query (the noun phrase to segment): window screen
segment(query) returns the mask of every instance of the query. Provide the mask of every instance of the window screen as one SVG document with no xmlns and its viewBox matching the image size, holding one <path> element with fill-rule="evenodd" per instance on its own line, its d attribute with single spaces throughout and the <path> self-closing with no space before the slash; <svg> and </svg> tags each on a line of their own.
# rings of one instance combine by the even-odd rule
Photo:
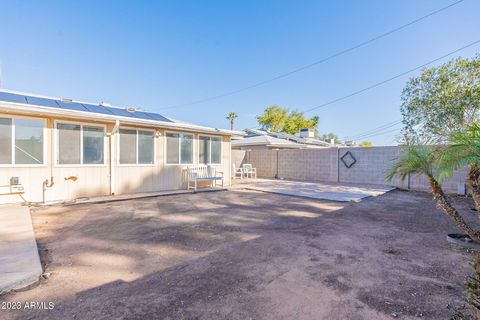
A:
<svg viewBox="0 0 480 320">
<path fill-rule="evenodd" d="M 221 138 L 219 137 L 212 137 L 211 140 L 211 163 L 214 164 L 220 164 L 221 162 Z"/>
<path fill-rule="evenodd" d="M 83 164 L 104 164 L 104 127 L 88 126 L 83 126 Z"/>
<path fill-rule="evenodd" d="M 166 134 L 167 144 L 167 163 L 172 164 L 178 164 L 179 162 L 179 154 L 180 156 L 179 149 L 179 134 L 173 133 L 168 133 Z"/>
<path fill-rule="evenodd" d="M 154 132 L 150 131 L 142 131 L 138 130 L 138 164 L 154 164 Z"/>
<path fill-rule="evenodd" d="M 15 164 L 43 164 L 43 120 L 23 119 L 15 119 Z"/>
<path fill-rule="evenodd" d="M 12 164 L 12 119 L 8 118 L 0 118 L 0 151 L 1 149 L 0 156 L 0 164 Z"/>
<path fill-rule="evenodd" d="M 138 162 L 136 161 L 137 143 L 136 130 L 126 129 L 120 129 L 120 164 L 135 164 Z"/>
<path fill-rule="evenodd" d="M 58 137 L 58 160 L 59 164 L 81 164 L 81 153 L 80 149 L 81 127 L 80 125 L 72 124 L 65 124 L 57 123 Z"/>
<path fill-rule="evenodd" d="M 221 137 L 199 136 L 199 163 L 208 164 L 221 164 L 221 141 L 222 141 Z"/>
<path fill-rule="evenodd" d="M 184 164 L 189 164 L 193 163 L 193 136 L 191 135 L 186 135 L 182 134 L 181 137 L 181 163 Z"/>
<path fill-rule="evenodd" d="M 203 164 L 207 164 L 210 163 L 210 138 L 208 137 L 200 136 L 199 139 L 199 163 Z"/>
</svg>

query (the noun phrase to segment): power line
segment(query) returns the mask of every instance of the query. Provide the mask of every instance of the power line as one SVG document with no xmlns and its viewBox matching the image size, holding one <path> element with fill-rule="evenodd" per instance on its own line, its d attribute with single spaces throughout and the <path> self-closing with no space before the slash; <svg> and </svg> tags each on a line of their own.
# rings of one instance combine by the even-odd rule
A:
<svg viewBox="0 0 480 320">
<path fill-rule="evenodd" d="M 414 20 L 369 39 L 358 44 L 338 52 L 319 60 L 313 62 L 295 69 L 245 87 L 202 99 L 197 100 L 187 103 L 179 104 L 167 107 L 161 108 L 161 110 L 189 106 L 206 102 L 229 96 L 251 89 L 258 87 L 263 85 L 289 76 L 293 74 L 304 70 L 328 61 L 338 57 L 376 41 L 408 27 L 432 16 L 448 9 L 464 1 L 465 0 L 459 0 L 446 6 L 436 10 Z"/>
<path fill-rule="evenodd" d="M 376 136 L 390 133 L 397 132 L 402 129 L 400 128 L 396 128 L 396 129 L 384 131 L 385 132 L 379 132 L 375 134 L 370 134 L 372 135 L 365 136 L 359 139 L 363 139 L 362 140 L 367 138 L 371 138 Z"/>
<path fill-rule="evenodd" d="M 399 125 L 403 123 L 402 122 L 401 120 L 399 121 L 394 123 L 387 126 L 383 126 L 383 127 L 371 130 L 370 131 L 360 135 L 353 136 L 353 139 L 358 139 L 363 137 L 366 136 L 380 132 L 385 130 Z"/>
<path fill-rule="evenodd" d="M 355 140 L 362 139 L 363 139 L 367 137 L 373 136 L 387 132 L 391 130 L 400 130 L 401 128 L 390 129 L 390 128 L 395 127 L 401 123 L 397 123 L 397 124 L 387 127 L 383 129 L 372 132 L 371 133 L 360 136 L 355 137 L 351 138 Z"/>
<path fill-rule="evenodd" d="M 467 45 L 453 51 L 435 59 L 416 67 L 409 70 L 396 75 L 392 77 L 362 89 L 338 98 L 317 106 L 301 111 L 305 113 L 321 108 L 322 108 L 335 103 L 346 99 L 364 92 L 382 85 L 396 79 L 408 74 L 419 69 L 421 69 L 431 64 L 447 57 L 474 45 L 479 44 L 480 40 L 477 40 Z"/>
<path fill-rule="evenodd" d="M 370 129 L 354 135 L 352 136 L 353 138 L 362 136 L 368 134 L 373 133 L 378 130 L 382 130 L 396 125 L 402 122 L 402 119 L 399 119 L 389 123 L 381 125 L 381 126 Z"/>
</svg>

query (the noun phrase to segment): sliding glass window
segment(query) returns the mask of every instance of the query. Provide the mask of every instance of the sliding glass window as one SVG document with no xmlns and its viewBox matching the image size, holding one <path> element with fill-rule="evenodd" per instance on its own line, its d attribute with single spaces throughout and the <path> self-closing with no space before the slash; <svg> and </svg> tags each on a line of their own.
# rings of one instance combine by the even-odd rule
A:
<svg viewBox="0 0 480 320">
<path fill-rule="evenodd" d="M 166 133 L 166 142 L 167 164 L 193 164 L 193 135 L 189 134 L 173 133 Z"/>
<path fill-rule="evenodd" d="M 105 127 L 101 126 L 84 125 L 68 123 L 56 123 L 57 135 L 57 164 L 62 165 L 105 165 L 105 155 L 104 157 L 105 147 L 104 143 L 105 137 Z"/>
<path fill-rule="evenodd" d="M 19 165 L 23 166 L 36 165 L 44 165 L 44 135 L 45 121 L 41 119 L 15 118 L 0 117 L 0 165 Z"/>
<path fill-rule="evenodd" d="M 154 150 L 155 132 L 150 130 L 143 130 L 120 128 L 119 159 L 119 164 L 142 165 L 154 165 Z"/>
<path fill-rule="evenodd" d="M 207 136 L 199 136 L 199 163 L 204 164 L 221 164 L 221 141 L 222 141 L 221 137 L 211 136 L 213 137 Z"/>
</svg>

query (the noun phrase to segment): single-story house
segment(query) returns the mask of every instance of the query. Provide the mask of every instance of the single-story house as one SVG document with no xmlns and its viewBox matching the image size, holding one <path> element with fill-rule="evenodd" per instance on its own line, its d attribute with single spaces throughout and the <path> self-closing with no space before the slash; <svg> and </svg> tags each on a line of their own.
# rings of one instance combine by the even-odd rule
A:
<svg viewBox="0 0 480 320">
<path fill-rule="evenodd" d="M 241 150 L 257 150 L 280 149 L 293 149 L 316 148 L 332 147 L 334 144 L 317 139 L 313 137 L 313 131 L 308 129 L 302 130 L 297 135 L 293 135 L 281 132 L 273 132 L 256 129 L 244 129 L 244 137 L 240 139 L 236 139 L 232 140 L 232 149 Z"/>
<path fill-rule="evenodd" d="M 223 173 L 226 186 L 230 183 L 231 171 L 231 137 L 241 133 L 233 131 L 199 126 L 170 119 L 159 114 L 132 108 L 119 108 L 106 103 L 99 104 L 0 90 L 0 203 L 21 202 L 20 195 L 30 202 L 62 201 L 88 197 L 171 190 L 186 188 L 185 169 L 189 166 L 207 163 Z"/>
</svg>

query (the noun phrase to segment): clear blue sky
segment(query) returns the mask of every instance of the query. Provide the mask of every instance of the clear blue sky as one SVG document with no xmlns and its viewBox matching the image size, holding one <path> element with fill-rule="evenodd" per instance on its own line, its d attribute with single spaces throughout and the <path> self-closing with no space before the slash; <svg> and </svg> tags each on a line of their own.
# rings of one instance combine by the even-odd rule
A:
<svg viewBox="0 0 480 320">
<path fill-rule="evenodd" d="M 469 0 L 369 45 L 286 78 L 228 97 L 183 108 L 161 109 L 169 106 L 186 103 L 240 88 L 315 61 L 387 31 L 449 4 L 454 0 L 342 1 L 159 1 L 155 4 L 149 1 L 9 1 L 0 1 L 0 58 L 3 88 L 94 102 L 106 101 L 123 106 L 136 106 L 181 120 L 214 127 L 229 127 L 225 115 L 230 111 L 238 112 L 237 129 L 257 126 L 255 117 L 268 105 L 276 104 L 293 109 L 307 109 L 358 90 L 434 59 L 480 38 L 480 1 Z M 335 132 L 341 137 L 351 136 L 399 119 L 400 95 L 407 75 L 380 87 L 308 114 L 320 116 L 320 133 Z M 394 133 L 367 138 L 378 145 L 393 144 Z M 460 52 L 461 56 L 470 57 L 480 50 L 479 45 Z"/>
</svg>

